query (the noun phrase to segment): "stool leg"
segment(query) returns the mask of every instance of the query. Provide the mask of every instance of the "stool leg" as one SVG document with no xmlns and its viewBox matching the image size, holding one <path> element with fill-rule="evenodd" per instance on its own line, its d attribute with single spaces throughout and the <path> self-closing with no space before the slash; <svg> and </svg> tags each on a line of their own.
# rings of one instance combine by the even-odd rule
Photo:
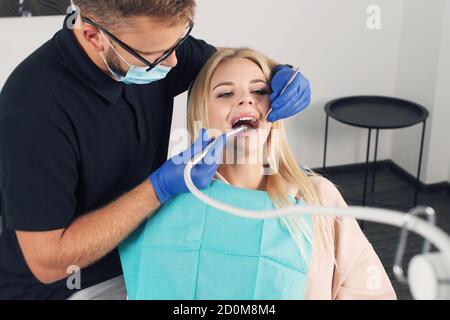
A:
<svg viewBox="0 0 450 320">
<path fill-rule="evenodd" d="M 371 130 L 369 127 L 368 134 L 368 139 L 367 150 L 365 167 L 364 186 L 363 191 L 363 195 L 362 206 L 365 206 L 366 204 L 366 197 L 367 183 L 367 179 L 369 167 L 370 144 L 371 142 Z M 364 221 L 360 221 L 359 225 L 364 232 L 364 227 L 365 223 Z"/>
<path fill-rule="evenodd" d="M 416 185 L 414 198 L 414 202 L 413 206 L 415 207 L 417 204 L 418 196 L 418 192 L 420 181 L 420 177 L 422 161 L 423 152 L 424 142 L 426 127 L 426 120 L 424 120 L 423 125 L 421 141 L 420 151 L 418 169 L 416 181 Z"/>
<path fill-rule="evenodd" d="M 365 172 L 364 179 L 364 184 L 363 195 L 362 206 L 365 206 L 366 202 L 366 195 L 367 183 L 367 179 L 369 167 L 369 156 L 370 152 L 371 134 L 371 128 L 369 128 L 368 133 L 367 153 L 366 156 Z"/>
<path fill-rule="evenodd" d="M 326 118 L 325 131 L 324 150 L 323 167 L 323 171 L 325 171 L 326 165 L 327 146 L 328 134 L 328 127 L 329 121 L 329 117 L 327 114 Z"/>
<path fill-rule="evenodd" d="M 379 129 L 377 129 L 376 132 L 376 138 L 375 153 L 373 166 L 372 179 L 372 187 L 371 192 L 374 192 L 375 182 L 376 167 L 377 157 L 377 153 L 379 137 Z"/>
</svg>

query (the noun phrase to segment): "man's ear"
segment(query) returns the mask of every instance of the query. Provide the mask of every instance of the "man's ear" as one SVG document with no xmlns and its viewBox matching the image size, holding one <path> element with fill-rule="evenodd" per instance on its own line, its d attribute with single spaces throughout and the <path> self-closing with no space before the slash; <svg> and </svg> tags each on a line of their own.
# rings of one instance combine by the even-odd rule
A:
<svg viewBox="0 0 450 320">
<path fill-rule="evenodd" d="M 104 51 L 104 42 L 102 38 L 103 38 L 99 30 L 93 26 L 89 24 L 85 23 L 83 26 L 82 33 L 84 40 L 91 45 L 92 48 L 97 51 L 100 52 Z"/>
</svg>

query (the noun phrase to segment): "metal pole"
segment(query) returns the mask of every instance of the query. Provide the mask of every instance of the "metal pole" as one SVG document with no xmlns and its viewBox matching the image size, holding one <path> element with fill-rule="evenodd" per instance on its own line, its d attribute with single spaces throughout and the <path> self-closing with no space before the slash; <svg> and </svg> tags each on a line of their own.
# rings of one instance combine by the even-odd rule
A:
<svg viewBox="0 0 450 320">
<path fill-rule="evenodd" d="M 326 119 L 325 133 L 324 150 L 323 167 L 323 171 L 325 171 L 326 165 L 327 146 L 328 132 L 329 116 L 327 114 Z"/>
<path fill-rule="evenodd" d="M 419 160 L 417 176 L 416 181 L 416 188 L 414 198 L 414 202 L 413 206 L 414 208 L 417 204 L 418 196 L 418 192 L 420 181 L 420 177 L 422 161 L 423 152 L 424 142 L 426 127 L 426 120 L 424 120 L 423 124 L 423 128 L 422 133 L 420 151 Z"/>
<path fill-rule="evenodd" d="M 377 129 L 376 132 L 376 138 L 375 153 L 373 165 L 372 180 L 372 187 L 371 191 L 374 192 L 375 180 L 376 171 L 377 153 L 378 146 L 379 134 L 379 129 Z"/>
<path fill-rule="evenodd" d="M 369 128 L 368 132 L 368 136 L 367 151 L 366 158 L 365 171 L 364 182 L 363 197 L 362 206 L 365 206 L 366 202 L 366 195 L 367 183 L 367 179 L 369 167 L 369 158 L 370 152 L 371 134 L 371 128 Z"/>
</svg>

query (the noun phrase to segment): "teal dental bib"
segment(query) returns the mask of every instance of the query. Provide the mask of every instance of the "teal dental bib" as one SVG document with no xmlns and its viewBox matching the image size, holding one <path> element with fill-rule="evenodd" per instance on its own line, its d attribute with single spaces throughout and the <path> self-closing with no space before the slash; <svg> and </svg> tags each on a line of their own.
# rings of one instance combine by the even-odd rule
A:
<svg viewBox="0 0 450 320">
<path fill-rule="evenodd" d="M 128 295 L 128 299 L 177 300 L 189 300 L 200 299 L 204 300 L 303 299 L 311 254 L 311 240 L 304 238 L 307 257 L 302 257 L 294 240 L 281 219 L 249 219 L 231 215 L 207 205 L 189 193 L 177 196 L 168 202 L 142 225 L 119 246 L 119 251 Z M 266 191 L 242 189 L 216 180 L 203 192 L 218 201 L 242 208 L 258 211 L 271 209 L 275 207 Z M 300 215 L 310 226 L 312 222 L 310 215 Z M 304 202 L 289 198 L 292 204 Z"/>
</svg>

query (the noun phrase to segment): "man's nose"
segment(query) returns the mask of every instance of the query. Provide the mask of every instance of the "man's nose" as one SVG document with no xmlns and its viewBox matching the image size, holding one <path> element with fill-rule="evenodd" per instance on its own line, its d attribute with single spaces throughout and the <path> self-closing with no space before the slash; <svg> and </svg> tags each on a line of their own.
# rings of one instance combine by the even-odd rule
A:
<svg viewBox="0 0 450 320">
<path fill-rule="evenodd" d="M 172 68 L 176 66 L 178 62 L 178 60 L 176 56 L 176 52 L 175 51 L 167 57 L 161 64 Z"/>
</svg>

